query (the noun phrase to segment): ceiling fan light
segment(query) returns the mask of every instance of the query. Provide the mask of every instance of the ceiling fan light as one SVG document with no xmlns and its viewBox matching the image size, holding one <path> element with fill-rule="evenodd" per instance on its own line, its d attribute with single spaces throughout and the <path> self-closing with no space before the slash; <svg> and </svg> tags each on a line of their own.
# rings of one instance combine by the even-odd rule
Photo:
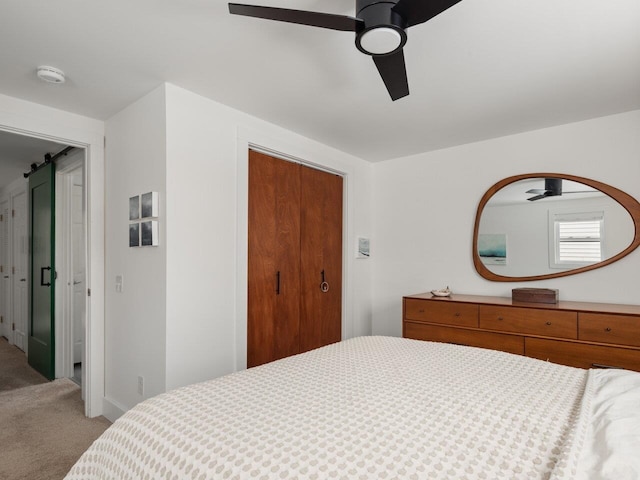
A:
<svg viewBox="0 0 640 480">
<path fill-rule="evenodd" d="M 39 66 L 37 70 L 37 76 L 42 80 L 49 83 L 60 84 L 65 82 L 65 75 L 63 71 L 58 69 L 54 67 L 46 66 Z"/>
<path fill-rule="evenodd" d="M 387 27 L 379 27 L 377 28 L 373 28 L 362 33 L 359 38 L 360 47 L 367 53 L 373 55 L 383 55 L 391 53 L 399 48 L 402 44 L 403 39 L 400 33 L 395 29 Z"/>
</svg>

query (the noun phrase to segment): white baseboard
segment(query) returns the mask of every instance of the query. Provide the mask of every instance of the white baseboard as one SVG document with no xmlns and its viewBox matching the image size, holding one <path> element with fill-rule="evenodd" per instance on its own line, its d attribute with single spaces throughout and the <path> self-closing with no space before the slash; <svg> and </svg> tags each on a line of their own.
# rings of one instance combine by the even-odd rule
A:
<svg viewBox="0 0 640 480">
<path fill-rule="evenodd" d="M 128 409 L 114 401 L 104 397 L 103 400 L 103 416 L 113 423 L 125 413 Z"/>
</svg>

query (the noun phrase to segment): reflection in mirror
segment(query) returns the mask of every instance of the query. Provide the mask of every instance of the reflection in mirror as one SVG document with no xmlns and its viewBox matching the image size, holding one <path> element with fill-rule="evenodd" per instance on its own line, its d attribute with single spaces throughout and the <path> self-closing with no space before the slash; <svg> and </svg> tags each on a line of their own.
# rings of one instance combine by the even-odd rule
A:
<svg viewBox="0 0 640 480">
<path fill-rule="evenodd" d="M 485 195 L 478 209 L 474 234 L 474 263 L 479 273 L 486 278 L 499 281 L 517 281 L 559 277 L 592 269 L 608 264 L 627 254 L 638 246 L 640 235 L 637 227 L 640 217 L 640 204 L 627 194 L 605 184 L 574 176 L 554 174 L 534 174 L 508 178 L 493 186 Z"/>
</svg>

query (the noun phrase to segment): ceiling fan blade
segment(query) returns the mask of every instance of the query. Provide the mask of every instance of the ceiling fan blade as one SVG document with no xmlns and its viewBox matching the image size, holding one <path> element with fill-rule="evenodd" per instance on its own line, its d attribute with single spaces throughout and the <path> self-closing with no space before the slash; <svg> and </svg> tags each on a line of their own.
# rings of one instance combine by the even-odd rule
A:
<svg viewBox="0 0 640 480">
<path fill-rule="evenodd" d="M 407 23 L 407 27 L 423 23 L 438 15 L 462 0 L 399 0 L 392 9 L 403 17 Z"/>
<path fill-rule="evenodd" d="M 279 8 L 229 3 L 229 12 L 233 14 L 278 21 L 325 28 L 335 30 L 357 32 L 359 29 L 364 28 L 364 22 L 358 18 L 346 16 L 315 12 Z"/>
<path fill-rule="evenodd" d="M 542 199 L 547 197 L 547 195 L 543 194 L 532 197 L 526 199 L 529 201 L 534 201 Z"/>
<path fill-rule="evenodd" d="M 403 51 L 400 50 L 392 55 L 372 56 L 378 70 L 393 101 L 409 95 L 409 90 Z"/>
<path fill-rule="evenodd" d="M 549 192 L 550 192 L 550 190 L 542 189 L 531 189 L 529 190 L 528 190 L 524 193 L 533 194 L 543 194 Z"/>
</svg>

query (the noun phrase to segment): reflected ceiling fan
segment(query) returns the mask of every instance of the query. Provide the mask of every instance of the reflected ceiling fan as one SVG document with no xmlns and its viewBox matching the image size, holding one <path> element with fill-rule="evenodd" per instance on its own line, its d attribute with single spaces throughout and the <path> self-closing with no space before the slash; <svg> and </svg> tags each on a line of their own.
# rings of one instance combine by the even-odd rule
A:
<svg viewBox="0 0 640 480">
<path fill-rule="evenodd" d="M 545 178 L 545 189 L 531 189 L 524 192 L 530 194 L 536 194 L 532 197 L 526 199 L 532 201 L 536 201 L 544 198 L 558 196 L 563 196 L 562 185 L 562 178 Z M 564 194 L 587 193 L 593 192 L 593 190 L 583 190 L 581 191 L 572 191 L 564 192 Z"/>
<path fill-rule="evenodd" d="M 393 101 L 409 95 L 409 91 L 403 49 L 407 39 L 406 28 L 426 22 L 462 0 L 356 0 L 356 17 L 270 7 L 229 3 L 229 10 L 231 14 L 241 15 L 343 31 L 351 31 L 356 33 L 355 46 L 362 52 L 372 57 L 390 95 Z"/>
</svg>

